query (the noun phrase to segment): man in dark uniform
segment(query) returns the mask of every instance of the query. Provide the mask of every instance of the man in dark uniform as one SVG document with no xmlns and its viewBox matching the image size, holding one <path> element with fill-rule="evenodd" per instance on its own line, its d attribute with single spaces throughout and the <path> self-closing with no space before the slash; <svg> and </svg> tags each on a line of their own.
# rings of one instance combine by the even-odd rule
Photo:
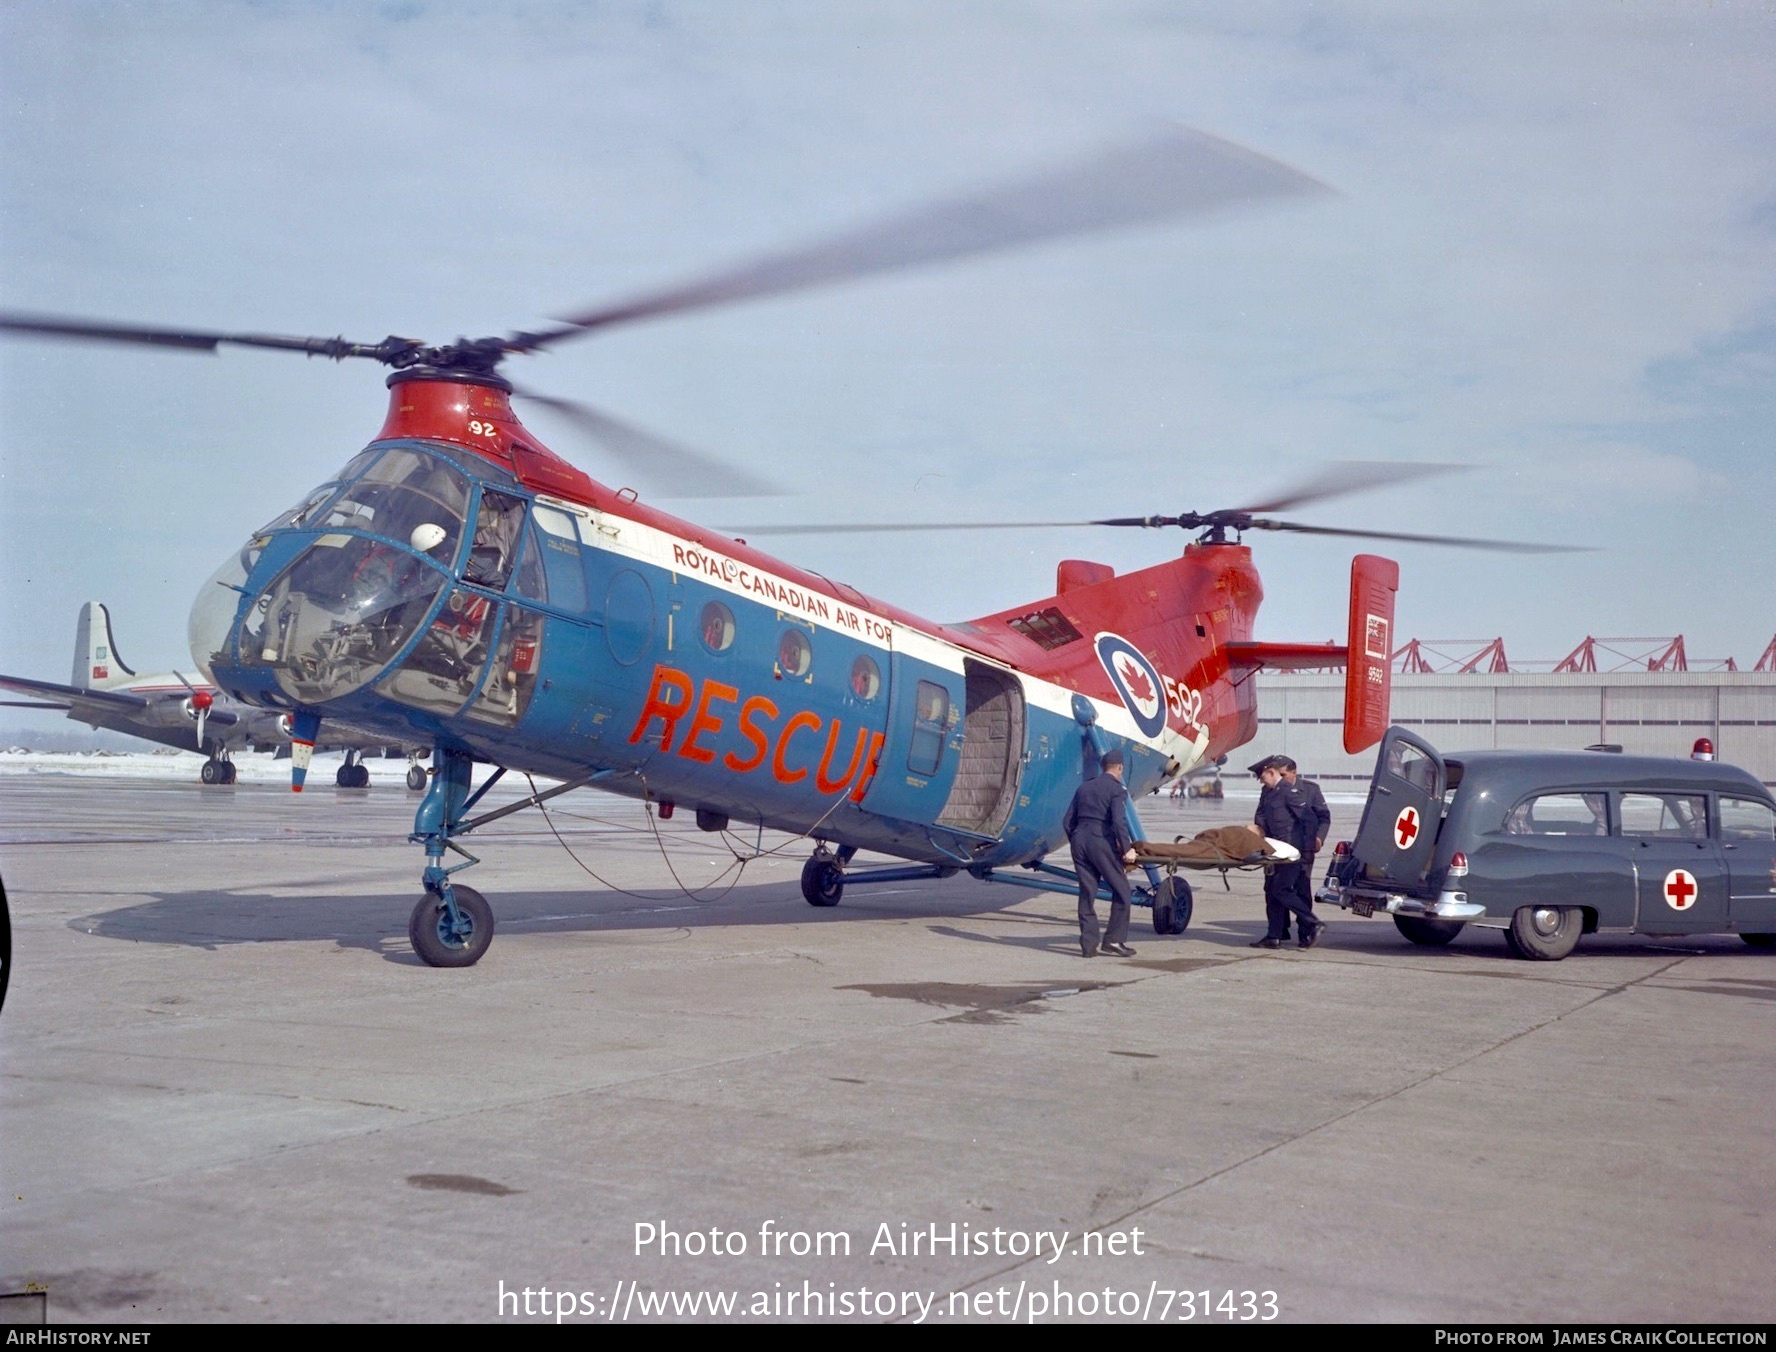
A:
<svg viewBox="0 0 1776 1352">
<path fill-rule="evenodd" d="M 1132 958 L 1136 951 L 1127 945 L 1131 888 L 1123 865 L 1136 859 L 1128 817 L 1130 800 L 1122 781 L 1123 756 L 1113 749 L 1101 757 L 1101 774 L 1084 782 L 1076 792 L 1064 818 L 1074 868 L 1079 880 L 1079 913 L 1081 952 L 1089 959 L 1100 952 Z M 1100 950 L 1100 933 L 1095 901 L 1100 883 L 1112 892 L 1110 914 Z"/>
<path fill-rule="evenodd" d="M 1256 763 L 1250 768 L 1264 786 L 1254 820 L 1259 830 L 1269 838 L 1281 840 L 1305 854 L 1313 851 L 1318 822 L 1304 795 L 1292 790 L 1285 782 L 1276 756 Z M 1275 863 L 1267 873 L 1264 886 L 1268 932 L 1250 946 L 1277 949 L 1288 938 L 1290 912 L 1296 913 L 1300 948 L 1311 948 L 1325 927 L 1312 914 L 1310 902 L 1304 901 L 1297 887 L 1303 871 L 1301 862 Z"/>
<path fill-rule="evenodd" d="M 1322 791 L 1314 781 L 1299 777 L 1296 762 L 1291 758 L 1280 755 L 1274 758 L 1282 774 L 1285 785 L 1297 793 L 1313 816 L 1312 841 L 1310 847 L 1303 848 L 1300 875 L 1297 881 L 1297 892 L 1312 914 L 1314 874 L 1315 857 L 1329 835 L 1331 823 L 1331 815 Z"/>
</svg>

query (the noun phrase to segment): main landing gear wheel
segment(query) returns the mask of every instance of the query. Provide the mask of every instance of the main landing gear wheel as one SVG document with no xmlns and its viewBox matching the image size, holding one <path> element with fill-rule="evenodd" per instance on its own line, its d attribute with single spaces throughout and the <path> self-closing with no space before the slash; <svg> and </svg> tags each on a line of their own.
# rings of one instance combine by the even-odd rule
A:
<svg viewBox="0 0 1776 1352">
<path fill-rule="evenodd" d="M 368 767 L 362 764 L 342 765 L 336 773 L 336 784 L 343 788 L 368 788 L 370 780 Z"/>
<path fill-rule="evenodd" d="M 406 773 L 406 783 L 408 790 L 416 792 L 423 791 L 427 786 L 427 775 L 424 767 L 415 764 L 410 765 Z"/>
<path fill-rule="evenodd" d="M 416 954 L 429 966 L 455 968 L 472 966 L 486 953 L 494 934 L 494 916 L 485 898 L 476 889 L 454 884 L 453 888 L 459 923 L 452 924 L 450 911 L 439 894 L 428 891 L 416 906 L 410 918 L 409 937 Z"/>
<path fill-rule="evenodd" d="M 1579 907 L 1525 906 L 1514 913 L 1510 926 L 1504 932 L 1508 948 L 1519 958 L 1542 961 L 1558 961 L 1570 954 L 1576 946 L 1583 931 L 1583 912 Z"/>
<path fill-rule="evenodd" d="M 833 907 L 839 903 L 843 890 L 843 873 L 837 863 L 829 857 L 819 856 L 806 861 L 801 876 L 801 890 L 808 903 L 817 907 Z"/>
<path fill-rule="evenodd" d="M 200 782 L 205 785 L 227 785 L 235 782 L 236 768 L 232 763 L 212 758 L 206 760 L 200 771 Z"/>
<path fill-rule="evenodd" d="M 1393 920 L 1399 932 L 1412 943 L 1424 946 L 1445 946 L 1452 942 L 1464 927 L 1464 922 L 1395 914 Z"/>
<path fill-rule="evenodd" d="M 1161 935 L 1176 935 L 1184 933 L 1191 921 L 1193 910 L 1193 891 L 1184 879 L 1174 876 L 1163 880 L 1155 895 L 1152 910 L 1152 922 L 1155 933 Z"/>
</svg>

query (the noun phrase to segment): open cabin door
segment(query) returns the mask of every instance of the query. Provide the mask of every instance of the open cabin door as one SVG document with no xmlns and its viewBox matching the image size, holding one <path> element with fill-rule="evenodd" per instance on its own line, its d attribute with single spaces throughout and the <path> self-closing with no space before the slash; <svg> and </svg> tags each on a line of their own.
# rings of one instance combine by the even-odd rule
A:
<svg viewBox="0 0 1776 1352">
<path fill-rule="evenodd" d="M 965 700 L 964 731 L 960 764 L 937 825 L 988 837 L 999 835 L 1017 800 L 1026 743 L 1026 707 L 1021 685 L 1013 674 L 968 659 L 965 663 Z"/>
<path fill-rule="evenodd" d="M 1440 824 L 1447 773 L 1442 757 L 1429 743 L 1400 727 L 1391 727 L 1383 737 L 1376 768 L 1354 847 L 1365 878 L 1410 888 L 1422 882 L 1428 870 Z"/>
</svg>

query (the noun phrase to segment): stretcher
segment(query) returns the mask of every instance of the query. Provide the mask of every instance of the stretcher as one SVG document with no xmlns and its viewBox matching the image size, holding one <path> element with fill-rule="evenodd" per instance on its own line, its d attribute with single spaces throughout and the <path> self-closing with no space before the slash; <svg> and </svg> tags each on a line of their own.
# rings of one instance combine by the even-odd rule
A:
<svg viewBox="0 0 1776 1352">
<path fill-rule="evenodd" d="M 1277 864 L 1300 860 L 1300 851 L 1286 842 L 1262 836 L 1254 827 L 1228 826 L 1208 829 L 1187 840 L 1179 835 L 1172 843 L 1137 839 L 1132 844 L 1137 856 L 1128 868 L 1157 867 L 1173 878 L 1180 869 L 1215 870 L 1222 874 L 1224 885 L 1231 889 L 1226 874 L 1232 871 L 1268 871 Z"/>
</svg>

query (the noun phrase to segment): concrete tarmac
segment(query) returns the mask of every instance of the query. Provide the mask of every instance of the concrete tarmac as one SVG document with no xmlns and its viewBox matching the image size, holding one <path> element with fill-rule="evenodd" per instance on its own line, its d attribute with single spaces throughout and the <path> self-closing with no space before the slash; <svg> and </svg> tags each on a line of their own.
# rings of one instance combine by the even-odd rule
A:
<svg viewBox="0 0 1776 1352">
<path fill-rule="evenodd" d="M 1080 959 L 1072 898 L 959 879 L 852 889 L 832 911 L 808 907 L 796 884 L 807 846 L 776 835 L 736 879 L 728 847 L 679 816 L 655 833 L 636 804 L 581 792 L 531 810 L 469 839 L 500 928 L 488 958 L 469 971 L 424 968 L 405 938 L 423 859 L 405 840 L 415 800 L 397 788 L 355 791 L 14 776 L 0 779 L 0 868 L 11 904 L 16 959 L 0 1029 L 0 1292 L 45 1291 L 51 1321 L 686 1319 L 1304 1321 L 1745 1323 L 1776 1319 L 1768 1272 L 1776 1231 L 1776 1180 L 1766 1164 L 1776 1052 L 1776 958 L 1725 936 L 1681 942 L 1589 937 L 1560 964 L 1512 960 L 1497 933 L 1467 931 L 1447 950 L 1411 947 L 1387 920 L 1338 915 L 1313 951 L 1249 949 L 1264 927 L 1256 876 L 1196 874 L 1197 915 L 1185 935 L 1159 938 L 1136 912 L 1134 960 Z M 1249 816 L 1249 801 L 1180 806 L 1147 799 L 1149 835 L 1163 837 Z"/>
</svg>

